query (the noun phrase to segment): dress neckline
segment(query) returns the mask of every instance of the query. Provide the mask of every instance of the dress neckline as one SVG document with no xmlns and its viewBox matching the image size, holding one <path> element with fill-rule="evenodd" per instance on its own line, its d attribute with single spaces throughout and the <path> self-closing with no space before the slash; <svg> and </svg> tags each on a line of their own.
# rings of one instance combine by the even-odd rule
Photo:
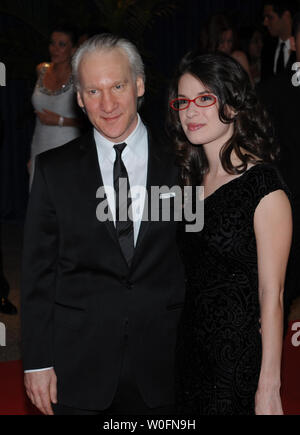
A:
<svg viewBox="0 0 300 435">
<path fill-rule="evenodd" d="M 72 73 L 71 73 L 67 82 L 59 88 L 56 90 L 51 90 L 45 87 L 44 84 L 44 77 L 47 70 L 50 66 L 51 65 L 47 63 L 42 67 L 37 84 L 38 87 L 40 91 L 41 92 L 49 96 L 57 96 L 66 92 L 73 86 L 73 80 Z"/>
<path fill-rule="evenodd" d="M 232 179 L 226 183 L 223 184 L 215 190 L 215 191 L 205 198 L 204 197 L 204 201 L 206 201 L 212 197 L 221 190 L 225 187 L 237 181 L 242 179 L 246 175 L 249 173 L 255 168 L 262 165 L 266 165 L 268 164 L 263 162 L 261 163 L 257 163 L 248 169 L 239 176 L 233 179 Z"/>
</svg>

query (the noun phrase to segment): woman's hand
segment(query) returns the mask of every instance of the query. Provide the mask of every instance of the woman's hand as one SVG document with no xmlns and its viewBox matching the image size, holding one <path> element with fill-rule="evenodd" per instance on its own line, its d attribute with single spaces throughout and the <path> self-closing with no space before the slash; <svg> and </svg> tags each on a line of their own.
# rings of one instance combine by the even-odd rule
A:
<svg viewBox="0 0 300 435">
<path fill-rule="evenodd" d="M 279 388 L 266 389 L 262 389 L 258 388 L 255 397 L 255 415 L 284 415 L 281 401 L 280 392 Z"/>
<path fill-rule="evenodd" d="M 42 112 L 40 112 L 36 111 L 36 114 L 42 124 L 52 126 L 56 126 L 60 125 L 58 123 L 61 115 L 58 114 L 54 112 L 45 109 L 44 108 Z"/>
</svg>

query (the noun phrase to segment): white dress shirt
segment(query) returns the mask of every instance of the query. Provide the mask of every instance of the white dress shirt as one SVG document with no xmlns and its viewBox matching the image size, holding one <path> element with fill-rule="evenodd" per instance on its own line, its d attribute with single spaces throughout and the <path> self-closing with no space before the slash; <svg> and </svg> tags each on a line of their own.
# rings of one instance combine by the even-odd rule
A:
<svg viewBox="0 0 300 435">
<path fill-rule="evenodd" d="M 290 39 L 284 41 L 279 38 L 278 44 L 277 48 L 275 52 L 274 64 L 274 68 L 273 69 L 275 75 L 277 71 L 277 63 L 279 56 L 281 44 L 283 43 L 285 44 L 284 49 L 284 62 L 285 68 L 287 64 L 290 56 L 291 48 Z"/>
<path fill-rule="evenodd" d="M 138 123 L 135 129 L 125 141 L 127 145 L 122 154 L 122 159 L 127 170 L 132 198 L 132 215 L 134 230 L 134 243 L 136 244 L 141 222 L 145 199 L 145 191 L 147 180 L 148 154 L 148 137 L 146 128 L 138 114 Z M 101 172 L 108 203 L 114 221 L 115 223 L 115 198 L 113 186 L 113 170 L 116 157 L 116 153 L 113 147 L 117 144 L 112 142 L 105 138 L 94 128 L 94 136 L 97 149 L 99 165 Z"/>
<path fill-rule="evenodd" d="M 127 145 L 122 154 L 122 159 L 128 173 L 129 180 L 132 197 L 132 212 L 134 231 L 134 243 L 136 244 L 141 223 L 145 199 L 145 191 L 147 180 L 148 156 L 148 139 L 147 130 L 138 114 L 138 122 L 135 129 L 125 141 Z M 111 142 L 104 137 L 94 128 L 94 136 L 96 144 L 98 159 L 104 186 L 109 188 L 105 190 L 109 207 L 115 223 L 115 198 L 113 192 L 113 168 L 116 157 L 116 153 L 113 147 L 116 143 Z M 38 372 L 52 369 L 53 367 L 33 370 L 26 370 L 25 373 Z"/>
</svg>

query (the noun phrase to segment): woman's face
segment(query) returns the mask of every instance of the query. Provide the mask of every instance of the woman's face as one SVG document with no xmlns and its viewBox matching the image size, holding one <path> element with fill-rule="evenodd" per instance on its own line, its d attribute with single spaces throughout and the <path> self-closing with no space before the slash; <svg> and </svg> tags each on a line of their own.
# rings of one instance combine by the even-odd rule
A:
<svg viewBox="0 0 300 435">
<path fill-rule="evenodd" d="M 263 46 L 263 41 L 261 33 L 259 31 L 255 31 L 250 41 L 249 46 L 249 53 L 251 58 L 253 59 L 257 59 L 261 57 L 261 54 Z"/>
<path fill-rule="evenodd" d="M 232 53 L 233 47 L 233 33 L 231 29 L 228 30 L 222 33 L 220 43 L 219 42 L 218 50 L 224 53 L 229 55 Z"/>
<path fill-rule="evenodd" d="M 233 135 L 233 123 L 227 124 L 223 123 L 219 117 L 219 107 L 218 102 L 210 107 L 198 107 L 195 103 L 191 102 L 188 108 L 179 112 L 179 116 L 182 127 L 189 141 L 195 145 L 200 145 L 223 146 L 226 141 Z M 210 90 L 198 79 L 189 73 L 185 73 L 180 79 L 178 87 L 178 97 L 192 100 L 199 96 L 206 94 L 212 94 Z"/>
<path fill-rule="evenodd" d="M 75 48 L 72 43 L 70 36 L 64 33 L 60 32 L 53 32 L 51 36 L 49 48 L 52 63 L 59 63 L 70 62 L 73 55 L 75 51 Z"/>
</svg>

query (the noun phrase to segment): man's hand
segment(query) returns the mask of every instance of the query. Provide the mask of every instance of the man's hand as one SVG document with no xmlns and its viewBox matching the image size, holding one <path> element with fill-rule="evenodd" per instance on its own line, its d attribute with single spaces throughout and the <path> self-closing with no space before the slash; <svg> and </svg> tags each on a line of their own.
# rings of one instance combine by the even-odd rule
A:
<svg viewBox="0 0 300 435">
<path fill-rule="evenodd" d="M 57 403 L 57 380 L 56 375 L 54 369 L 50 369 L 48 370 L 25 373 L 24 379 L 25 387 L 27 394 L 31 401 L 43 414 L 48 415 L 54 415 L 51 404 L 51 402 L 55 404 Z"/>
</svg>

